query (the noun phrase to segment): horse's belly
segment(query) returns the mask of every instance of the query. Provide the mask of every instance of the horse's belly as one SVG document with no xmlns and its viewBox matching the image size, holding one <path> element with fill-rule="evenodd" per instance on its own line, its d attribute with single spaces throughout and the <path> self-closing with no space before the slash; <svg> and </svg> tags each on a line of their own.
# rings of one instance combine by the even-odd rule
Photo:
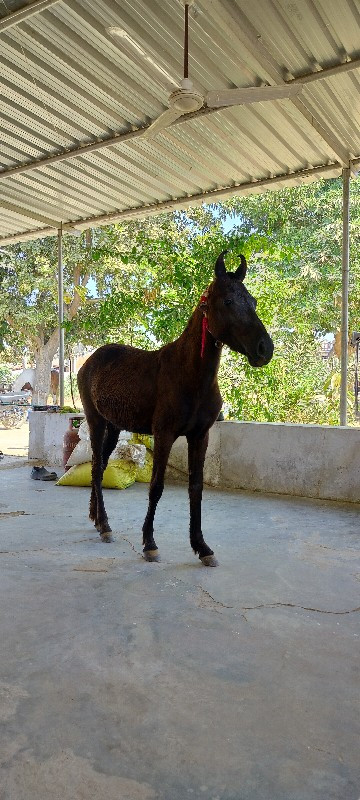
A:
<svg viewBox="0 0 360 800">
<path fill-rule="evenodd" d="M 150 434 L 152 431 L 153 407 L 153 403 L 146 402 L 146 398 L 134 397 L 136 398 L 107 395 L 105 398 L 97 397 L 96 402 L 96 407 L 99 413 L 116 427 L 120 429 L 140 433 L 145 433 Z"/>
<path fill-rule="evenodd" d="M 142 432 L 151 433 L 157 389 L 157 363 L 152 353 L 148 353 L 121 346 L 110 345 L 96 352 L 95 365 L 92 370 L 91 391 L 91 400 L 99 414 L 118 428 L 136 432 Z"/>
</svg>

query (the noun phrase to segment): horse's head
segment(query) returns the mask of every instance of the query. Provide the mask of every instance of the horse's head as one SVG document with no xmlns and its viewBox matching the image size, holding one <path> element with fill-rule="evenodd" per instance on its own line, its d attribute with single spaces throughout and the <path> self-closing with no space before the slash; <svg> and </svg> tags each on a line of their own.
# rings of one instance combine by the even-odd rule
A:
<svg viewBox="0 0 360 800">
<path fill-rule="evenodd" d="M 208 289 L 206 315 L 207 313 L 209 331 L 218 340 L 227 345 L 233 350 L 246 355 L 251 366 L 256 367 L 264 366 L 271 360 L 274 348 L 272 340 L 256 313 L 256 301 L 246 288 L 243 282 L 246 274 L 247 264 L 244 256 L 240 255 L 240 265 L 235 272 L 227 272 L 224 260 L 225 250 L 217 259 L 215 267 L 215 279 Z"/>
</svg>

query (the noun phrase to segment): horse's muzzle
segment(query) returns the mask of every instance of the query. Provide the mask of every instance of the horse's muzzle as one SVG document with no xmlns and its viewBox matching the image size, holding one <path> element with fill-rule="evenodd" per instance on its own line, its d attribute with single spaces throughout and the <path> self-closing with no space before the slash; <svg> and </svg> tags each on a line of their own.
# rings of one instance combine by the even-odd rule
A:
<svg viewBox="0 0 360 800">
<path fill-rule="evenodd" d="M 266 334 L 259 339 L 256 350 L 256 355 L 248 356 L 248 361 L 252 367 L 261 367 L 267 365 L 270 361 L 273 355 L 274 347 L 273 341 L 270 336 Z"/>
</svg>

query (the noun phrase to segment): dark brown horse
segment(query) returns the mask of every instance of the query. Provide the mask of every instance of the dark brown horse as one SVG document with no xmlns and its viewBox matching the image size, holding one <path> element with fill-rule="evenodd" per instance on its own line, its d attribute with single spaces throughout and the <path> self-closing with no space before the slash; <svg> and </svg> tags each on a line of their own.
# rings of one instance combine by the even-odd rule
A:
<svg viewBox="0 0 360 800">
<path fill-rule="evenodd" d="M 215 566 L 217 562 L 212 551 L 204 540 L 201 527 L 201 506 L 203 483 L 203 467 L 208 441 L 208 431 L 218 417 L 222 403 L 217 380 L 222 345 L 226 343 L 232 350 L 244 354 L 253 367 L 265 366 L 273 355 L 273 342 L 256 313 L 256 302 L 243 284 L 247 267 L 245 257 L 241 256 L 241 264 L 234 273 L 226 272 L 223 253 L 218 257 L 215 267 L 215 279 L 202 297 L 185 330 L 177 340 L 155 351 L 146 351 L 119 344 L 111 344 L 101 347 L 91 355 L 78 373 L 78 385 L 89 428 L 93 455 L 90 515 L 104 542 L 111 541 L 111 531 L 104 505 L 101 482 L 109 457 L 115 446 L 121 429 L 139 433 L 154 434 L 154 461 L 149 493 L 149 505 L 143 528 L 143 550 L 145 558 L 150 561 L 158 560 L 158 549 L 153 537 L 153 524 L 156 507 L 163 491 L 165 470 L 172 445 L 178 436 L 185 435 L 188 443 L 190 515 L 190 540 L 192 548 L 206 566 Z"/>
</svg>

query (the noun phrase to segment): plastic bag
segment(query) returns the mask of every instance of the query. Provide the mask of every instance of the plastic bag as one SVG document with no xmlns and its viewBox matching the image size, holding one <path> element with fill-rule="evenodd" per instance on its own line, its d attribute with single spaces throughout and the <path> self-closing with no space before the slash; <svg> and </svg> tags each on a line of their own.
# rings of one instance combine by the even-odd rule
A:
<svg viewBox="0 0 360 800">
<path fill-rule="evenodd" d="M 135 473 L 135 481 L 140 482 L 149 483 L 151 479 L 153 466 L 153 455 L 150 451 L 146 451 L 145 462 L 142 467 L 137 467 Z"/>
<path fill-rule="evenodd" d="M 87 422 L 85 419 L 80 425 L 77 432 L 80 440 L 73 450 L 65 466 L 70 466 L 82 464 L 92 460 L 92 452 L 90 440 L 90 436 Z"/>
<path fill-rule="evenodd" d="M 153 450 L 154 444 L 153 436 L 136 434 L 123 430 L 120 432 L 117 444 L 109 460 L 111 462 L 123 460 L 135 464 L 140 470 L 146 466 L 146 457 L 147 449 Z M 80 440 L 72 452 L 66 464 L 67 467 L 84 464 L 92 461 L 92 450 L 91 446 L 89 429 L 86 419 L 79 425 L 78 434 Z M 149 474 L 148 470 L 143 474 Z M 146 478 L 147 482 L 151 478 Z"/>
<path fill-rule="evenodd" d="M 135 465 L 125 461 L 112 461 L 107 467 L 104 473 L 102 483 L 102 488 L 117 489 L 124 489 L 133 484 L 135 480 L 136 469 Z M 92 466 L 90 462 L 85 463 L 73 466 L 59 480 L 56 485 L 65 486 L 91 486 L 91 472 Z"/>
<path fill-rule="evenodd" d="M 133 433 L 132 436 L 132 442 L 145 445 L 146 449 L 149 450 L 153 451 L 154 447 L 154 437 L 150 435 Z"/>
<path fill-rule="evenodd" d="M 144 445 L 132 444 L 128 441 L 117 445 L 114 450 L 110 457 L 110 460 L 116 459 L 117 460 L 122 459 L 131 462 L 140 467 L 144 467 L 146 453 L 146 449 Z"/>
<path fill-rule="evenodd" d="M 90 442 L 82 438 L 75 447 L 66 463 L 66 467 L 71 467 L 75 465 L 79 465 L 91 461 L 92 457 L 92 452 Z"/>
<path fill-rule="evenodd" d="M 86 420 L 84 420 L 79 427 L 78 432 L 80 440 L 72 452 L 66 464 L 69 467 L 76 465 L 78 465 L 92 461 L 92 450 L 91 446 L 89 428 Z M 119 460 L 123 458 L 133 461 L 131 453 L 127 450 L 129 441 L 133 435 L 129 432 L 125 431 L 120 431 L 119 438 L 117 446 L 109 458 L 112 460 Z M 135 457 L 134 463 L 140 464 L 141 460 L 140 456 L 134 453 Z M 125 448 L 122 453 L 121 448 Z"/>
<path fill-rule="evenodd" d="M 78 433 L 80 440 L 84 440 L 90 442 L 90 435 L 87 420 L 86 422 L 86 418 L 80 425 L 78 429 Z"/>
</svg>

